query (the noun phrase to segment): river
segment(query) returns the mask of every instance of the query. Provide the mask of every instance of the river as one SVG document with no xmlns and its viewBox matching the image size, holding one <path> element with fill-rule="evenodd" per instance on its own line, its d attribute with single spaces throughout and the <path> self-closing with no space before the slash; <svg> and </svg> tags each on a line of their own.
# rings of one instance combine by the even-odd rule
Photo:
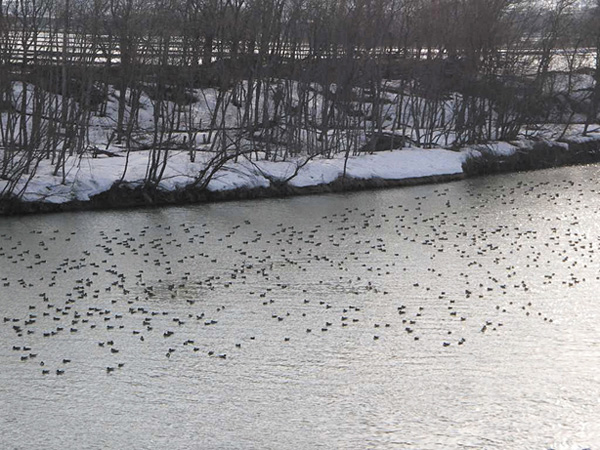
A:
<svg viewBox="0 0 600 450">
<path fill-rule="evenodd" d="M 0 448 L 271 449 L 445 449 L 454 448 L 527 449 L 597 448 L 600 444 L 600 285 L 599 166 L 585 166 L 463 180 L 451 183 L 367 192 L 125 211 L 88 212 L 0 218 Z"/>
</svg>

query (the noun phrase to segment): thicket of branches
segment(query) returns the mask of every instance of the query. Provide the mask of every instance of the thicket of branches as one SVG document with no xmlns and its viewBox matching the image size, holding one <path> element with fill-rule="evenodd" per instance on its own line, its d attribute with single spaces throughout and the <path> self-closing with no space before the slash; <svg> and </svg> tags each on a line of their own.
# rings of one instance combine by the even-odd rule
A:
<svg viewBox="0 0 600 450">
<path fill-rule="evenodd" d="M 396 137 L 421 146 L 443 145 L 450 147 L 501 139 L 513 139 L 528 126 L 556 119 L 557 114 L 563 123 L 577 117 L 585 117 L 585 131 L 597 120 L 600 103 L 600 0 L 578 9 L 575 0 L 552 0 L 544 4 L 523 0 L 0 0 L 0 178 L 10 181 L 2 194 L 13 195 L 20 179 L 31 179 L 42 161 L 50 162 L 56 175 L 65 176 L 68 160 L 81 155 L 111 154 L 119 147 L 125 155 L 141 149 L 149 152 L 145 186 L 158 186 L 172 151 L 187 151 L 192 162 L 200 155 L 209 155 L 205 170 L 199 173 L 195 184 L 204 185 L 215 171 L 233 157 L 283 159 L 296 155 L 347 155 L 394 146 Z M 582 92 L 577 91 L 580 74 L 590 80 Z M 567 86 L 555 76 L 558 65 L 567 79 Z"/>
</svg>

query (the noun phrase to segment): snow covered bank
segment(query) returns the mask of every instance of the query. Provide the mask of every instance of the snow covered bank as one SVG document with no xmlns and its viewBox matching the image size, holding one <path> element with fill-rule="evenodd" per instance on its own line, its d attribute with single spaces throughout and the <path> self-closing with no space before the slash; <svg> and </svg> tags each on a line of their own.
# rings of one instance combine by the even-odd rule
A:
<svg viewBox="0 0 600 450">
<path fill-rule="evenodd" d="M 200 175 L 210 160 L 209 153 L 191 162 L 186 152 L 173 152 L 169 158 L 163 177 L 156 188 L 149 189 L 143 185 L 148 159 L 147 151 L 133 152 L 128 157 L 100 155 L 94 158 L 73 158 L 65 175 L 53 175 L 51 164 L 40 163 L 34 176 L 23 178 L 15 191 L 22 195 L 0 201 L 0 214 L 12 214 L 90 209 L 119 208 L 147 205 L 175 204 L 253 198 L 310 194 L 338 191 L 400 186 L 454 180 L 482 174 L 553 167 L 568 164 L 600 162 L 600 134 L 583 139 L 579 138 L 566 142 L 539 141 L 535 142 L 497 143 L 455 151 L 440 149 L 409 148 L 347 157 L 338 154 L 335 158 L 303 157 L 276 162 L 242 157 L 228 161 L 203 183 L 199 183 Z M 0 192 L 9 181 L 0 180 Z"/>
<path fill-rule="evenodd" d="M 144 152 L 132 153 L 129 158 L 126 176 L 121 180 L 126 162 L 126 157 L 99 156 L 74 161 L 65 176 L 65 183 L 61 183 L 62 176 L 52 174 L 52 168 L 41 163 L 31 180 L 23 179 L 15 191 L 22 192 L 21 197 L 1 201 L 0 212 L 5 214 L 27 212 L 48 211 L 175 203 L 324 192 L 334 190 L 353 189 L 424 182 L 433 177 L 457 178 L 462 176 L 462 164 L 466 153 L 437 149 L 406 149 L 345 158 L 300 158 L 277 162 L 241 158 L 236 162 L 230 161 L 217 171 L 208 182 L 205 189 L 198 188 L 198 173 L 205 168 L 209 157 L 199 158 L 192 164 L 185 152 L 175 153 L 170 157 L 162 180 L 156 189 L 150 192 L 142 188 L 148 157 Z M 0 180 L 0 191 L 8 182 Z"/>
<path fill-rule="evenodd" d="M 519 141 L 512 145 L 503 143 L 492 148 L 488 146 L 479 146 L 470 150 L 462 166 L 466 176 L 474 176 L 497 173 L 534 170 L 570 165 L 597 163 L 600 162 L 600 132 L 586 137 L 574 137 L 559 141 L 540 140 L 536 141 Z"/>
</svg>

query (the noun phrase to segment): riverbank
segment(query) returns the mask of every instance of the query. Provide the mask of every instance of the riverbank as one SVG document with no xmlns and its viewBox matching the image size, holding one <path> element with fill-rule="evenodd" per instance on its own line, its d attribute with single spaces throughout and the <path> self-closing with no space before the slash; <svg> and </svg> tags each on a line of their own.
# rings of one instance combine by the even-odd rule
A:
<svg viewBox="0 0 600 450">
<path fill-rule="evenodd" d="M 129 158 L 108 156 L 77 160 L 63 178 L 52 174 L 51 167 L 40 166 L 35 176 L 23 182 L 20 196 L 0 199 L 0 215 L 9 215 L 170 205 L 279 197 L 386 188 L 453 181 L 469 177 L 495 173 L 542 169 L 568 165 L 600 162 L 600 132 L 586 137 L 571 138 L 564 141 L 520 141 L 509 143 L 496 143 L 457 150 L 410 148 L 349 157 L 321 158 L 298 158 L 280 162 L 243 160 L 232 161 L 222 167 L 205 183 L 199 182 L 198 174 L 206 163 L 206 159 L 191 163 L 184 151 L 173 155 L 158 186 L 150 188 L 143 186 L 147 157 L 143 152 L 132 153 Z M 127 176 L 121 180 L 125 165 Z"/>
<path fill-rule="evenodd" d="M 0 215 L 17 215 L 110 209 L 123 209 L 147 206 L 160 206 L 218 202 L 241 200 L 249 200 L 343 192 L 402 187 L 423 184 L 433 184 L 459 180 L 464 178 L 464 174 L 460 173 L 437 175 L 399 179 L 371 179 L 339 178 L 330 183 L 300 187 L 288 184 L 282 185 L 272 185 L 267 187 L 239 188 L 228 190 L 214 191 L 194 189 L 184 189 L 169 191 L 158 190 L 149 192 L 140 187 L 133 187 L 126 185 L 116 186 L 85 201 L 76 200 L 63 203 L 35 202 L 26 202 L 14 199 L 0 201 Z"/>
<path fill-rule="evenodd" d="M 543 140 L 527 142 L 516 146 L 515 151 L 509 152 L 503 154 L 488 148 L 481 146 L 466 159 L 463 165 L 463 170 L 466 176 L 475 176 L 499 173 L 538 170 L 564 166 L 596 163 L 600 162 L 600 133 L 586 137 L 575 137 L 560 141 Z"/>
</svg>

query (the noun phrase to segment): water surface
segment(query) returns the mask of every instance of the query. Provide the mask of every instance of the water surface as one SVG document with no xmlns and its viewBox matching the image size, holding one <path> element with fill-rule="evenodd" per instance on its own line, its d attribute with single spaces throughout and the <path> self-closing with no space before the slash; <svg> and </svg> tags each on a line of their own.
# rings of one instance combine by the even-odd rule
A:
<svg viewBox="0 0 600 450">
<path fill-rule="evenodd" d="M 92 212 L 0 219 L 0 448 L 163 448 L 300 449 L 595 448 L 600 446 L 600 385 L 599 226 L 598 165 L 467 180 L 448 184 L 371 192 L 130 211 Z"/>
</svg>

